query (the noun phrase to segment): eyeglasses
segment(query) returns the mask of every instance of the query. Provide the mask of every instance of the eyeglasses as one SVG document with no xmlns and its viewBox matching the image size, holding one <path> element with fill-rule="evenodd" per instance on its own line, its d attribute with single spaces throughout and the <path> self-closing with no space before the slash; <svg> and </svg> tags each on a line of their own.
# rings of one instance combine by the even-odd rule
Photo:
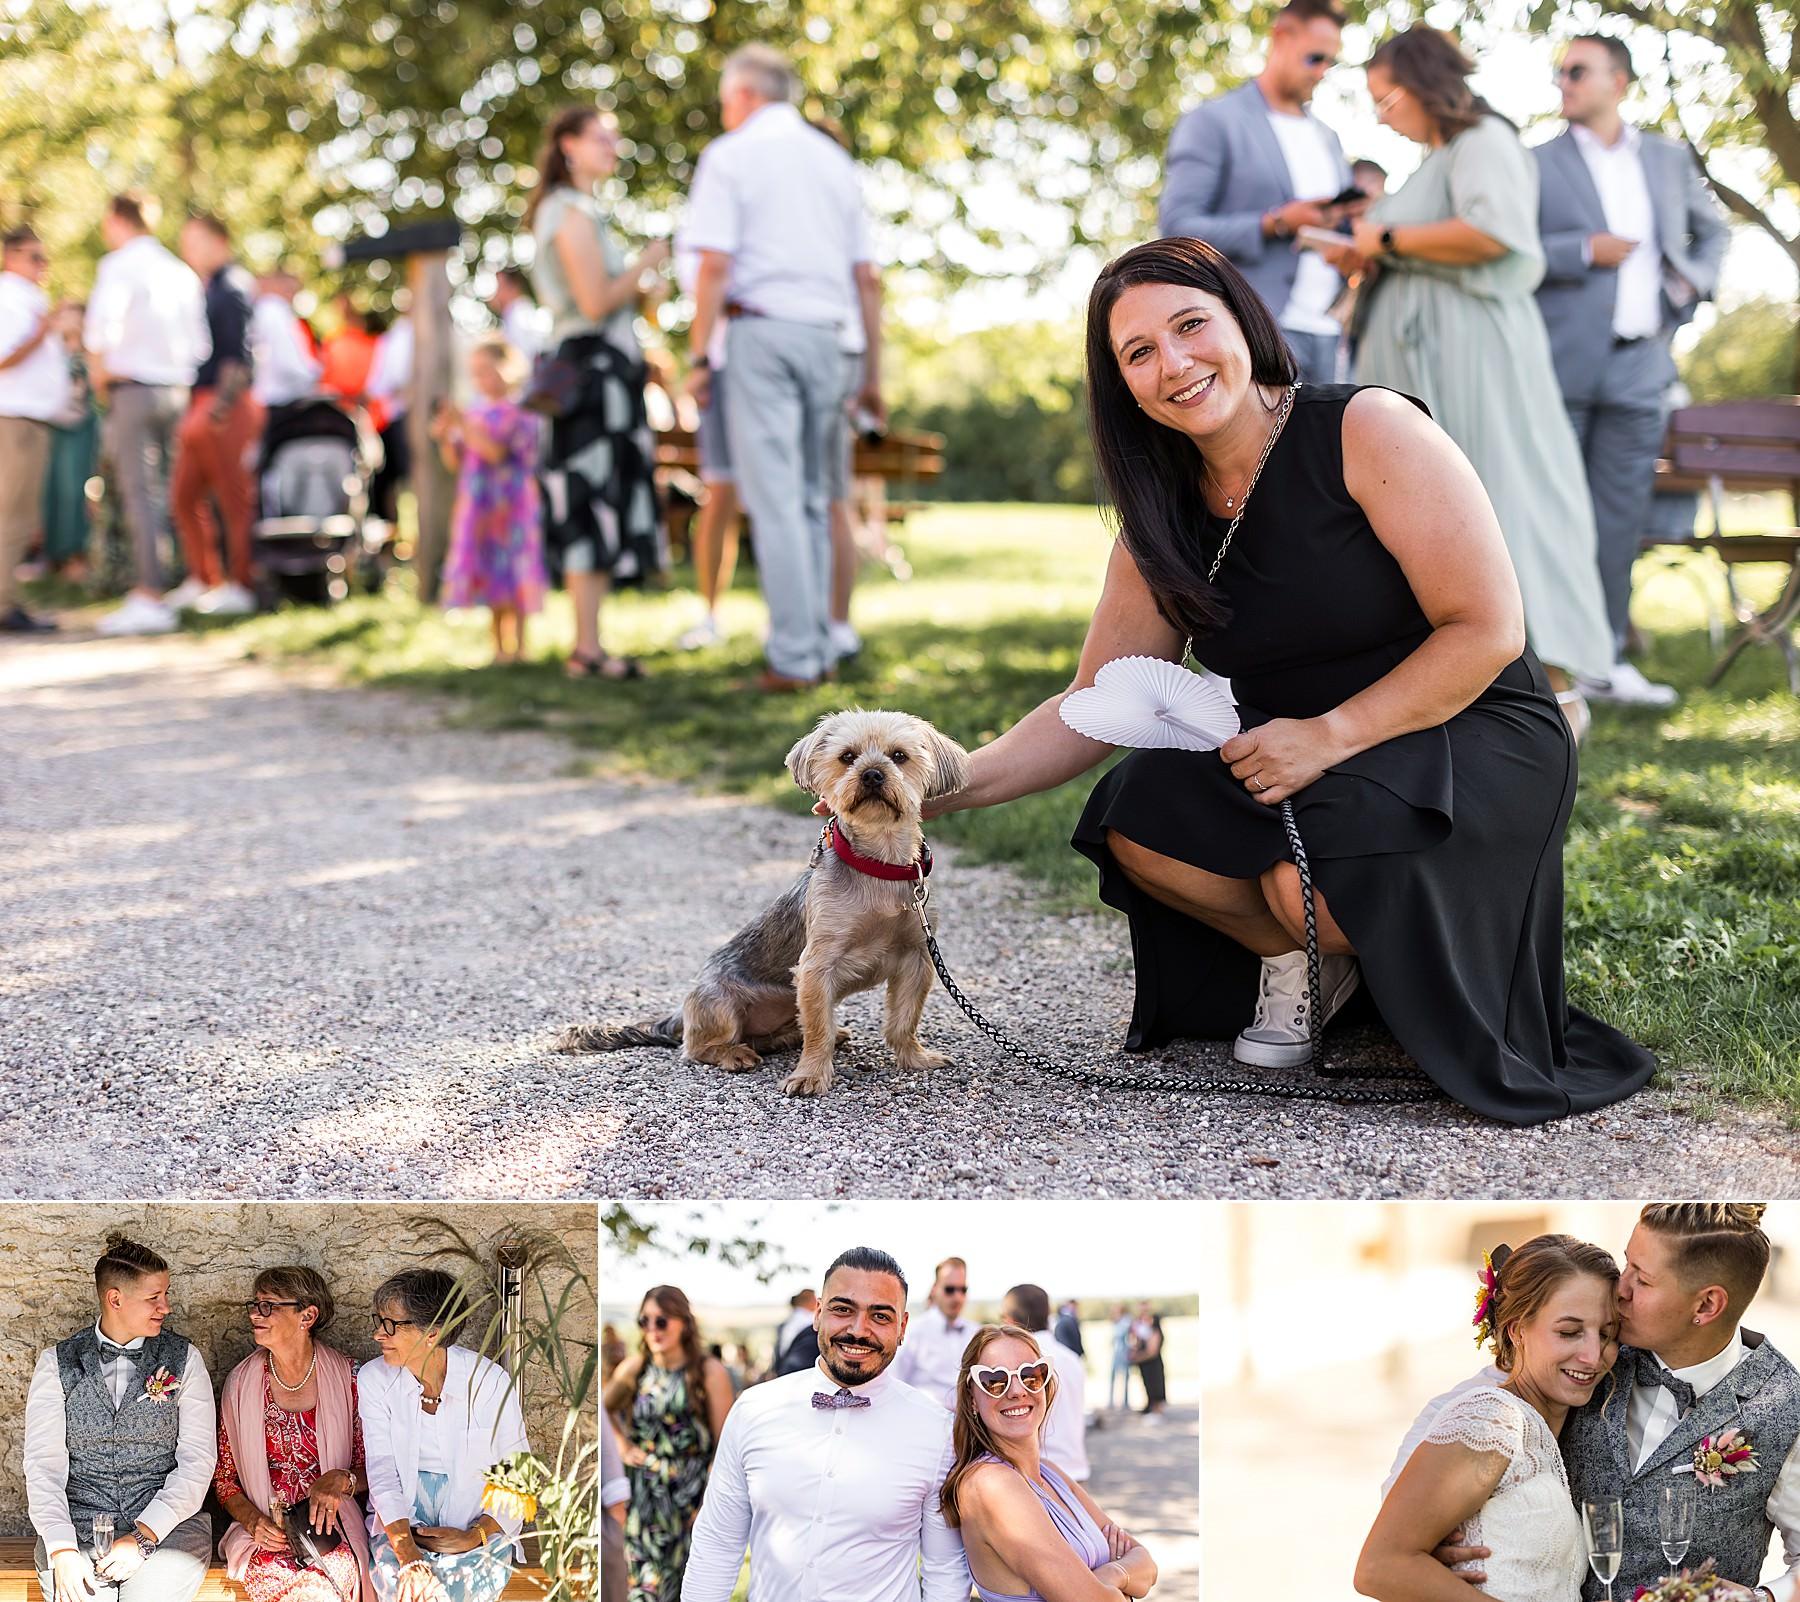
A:
<svg viewBox="0 0 1800 1602">
<path fill-rule="evenodd" d="M 659 1333 L 668 1329 L 673 1321 L 665 1315 L 639 1315 L 636 1321 L 637 1327 L 641 1330 L 655 1329 Z"/>
<path fill-rule="evenodd" d="M 944 1284 L 941 1288 L 942 1292 L 949 1295 L 967 1295 L 967 1285 Z"/>
<path fill-rule="evenodd" d="M 1303 58 L 1304 64 L 1311 69 L 1336 67 L 1339 58 L 1333 54 L 1322 52 L 1309 52 Z"/>
<path fill-rule="evenodd" d="M 400 1327 L 418 1327 L 417 1322 L 409 1319 L 393 1319 L 378 1314 L 372 1316 L 372 1325 L 383 1337 L 392 1337 Z"/>
<path fill-rule="evenodd" d="M 1589 71 L 1588 65 L 1584 63 L 1575 63 L 1558 67 L 1553 74 L 1553 80 L 1559 84 L 1563 82 L 1580 83 Z"/>
<path fill-rule="evenodd" d="M 282 1308 L 298 1308 L 303 1304 L 294 1300 L 279 1301 L 267 1299 L 253 1299 L 242 1304 L 245 1312 L 252 1316 L 266 1319 L 270 1317 L 275 1310 Z"/>
<path fill-rule="evenodd" d="M 1404 93 L 1404 86 L 1397 85 L 1377 101 L 1374 108 L 1377 116 L 1384 115 L 1391 110 L 1398 97 Z"/>
<path fill-rule="evenodd" d="M 1031 1395 L 1040 1394 L 1045 1388 L 1051 1375 L 1051 1366 L 1048 1361 L 1040 1360 L 1022 1365 L 1016 1369 L 982 1365 L 972 1368 L 969 1375 L 970 1383 L 992 1398 L 1000 1398 L 1007 1394 L 1015 1377 L 1022 1390 Z"/>
</svg>

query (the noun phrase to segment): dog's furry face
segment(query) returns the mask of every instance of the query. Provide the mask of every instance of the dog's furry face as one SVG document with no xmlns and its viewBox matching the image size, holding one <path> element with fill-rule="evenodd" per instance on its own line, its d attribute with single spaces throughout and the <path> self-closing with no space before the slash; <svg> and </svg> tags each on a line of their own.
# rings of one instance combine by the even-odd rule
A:
<svg viewBox="0 0 1800 1602">
<path fill-rule="evenodd" d="M 961 790 L 968 782 L 968 754 L 925 720 L 904 713 L 852 709 L 827 716 L 788 753 L 786 765 L 800 787 L 822 798 L 847 823 L 880 831 L 895 824 L 917 823 L 925 800 Z"/>
</svg>

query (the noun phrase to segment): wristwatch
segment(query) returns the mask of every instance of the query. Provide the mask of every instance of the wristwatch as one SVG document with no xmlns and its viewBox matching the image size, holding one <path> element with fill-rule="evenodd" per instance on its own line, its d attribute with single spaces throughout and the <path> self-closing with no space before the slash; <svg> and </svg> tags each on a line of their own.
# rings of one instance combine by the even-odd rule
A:
<svg viewBox="0 0 1800 1602">
<path fill-rule="evenodd" d="M 141 1530 L 134 1528 L 132 1534 L 141 1557 L 147 1560 L 156 1550 L 157 1543 L 144 1535 Z"/>
<path fill-rule="evenodd" d="M 1384 226 L 1381 231 L 1379 237 L 1379 242 L 1382 253 L 1389 255 L 1396 254 L 1395 232 L 1392 226 Z"/>
</svg>

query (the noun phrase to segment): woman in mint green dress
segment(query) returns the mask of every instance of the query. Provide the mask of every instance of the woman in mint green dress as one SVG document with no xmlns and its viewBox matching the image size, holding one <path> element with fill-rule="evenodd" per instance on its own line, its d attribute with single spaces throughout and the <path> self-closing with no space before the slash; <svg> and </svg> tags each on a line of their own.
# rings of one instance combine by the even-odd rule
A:
<svg viewBox="0 0 1800 1602">
<path fill-rule="evenodd" d="M 1386 386 L 1419 398 L 1473 463 L 1491 500 L 1519 577 L 1530 643 L 1545 665 L 1578 739 L 1586 727 L 1586 710 L 1568 675 L 1607 676 L 1613 651 L 1595 557 L 1595 529 L 1581 456 L 1555 377 L 1546 329 L 1533 295 L 1545 267 L 1537 225 L 1538 170 L 1514 129 L 1467 86 L 1473 66 L 1450 37 L 1420 24 L 1382 44 L 1368 63 L 1367 80 L 1379 120 L 1430 151 L 1417 171 L 1355 224 L 1355 250 L 1335 257 L 1341 268 L 1374 264 L 1363 285 L 1355 363 L 1357 384 Z"/>
</svg>

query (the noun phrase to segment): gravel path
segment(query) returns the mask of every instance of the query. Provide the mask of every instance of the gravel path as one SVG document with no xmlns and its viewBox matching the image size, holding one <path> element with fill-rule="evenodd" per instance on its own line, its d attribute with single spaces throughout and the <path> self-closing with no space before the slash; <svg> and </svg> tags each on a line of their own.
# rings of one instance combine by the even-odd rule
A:
<svg viewBox="0 0 1800 1602">
<path fill-rule="evenodd" d="M 568 1059 L 545 1049 L 558 1027 L 601 1014 L 649 1015 L 673 1000 L 706 952 L 790 879 L 815 838 L 807 820 L 662 784 L 578 777 L 569 749 L 548 735 L 458 731 L 442 702 L 331 686 L 236 659 L 223 644 L 180 640 L 0 645 L 0 1058 L 9 1092 L 0 1111 L 0 1194 L 73 1198 L 149 1194 L 205 1196 L 1088 1196 L 1316 1197 L 1800 1195 L 1794 1135 L 1771 1118 L 1734 1111 L 1697 1123 L 1680 1086 L 1643 1093 L 1618 1109 L 1520 1133 L 1443 1106 L 1382 1110 L 1077 1091 L 1005 1064 L 936 993 L 922 1033 L 956 1062 L 926 1077 L 898 1078 L 886 1064 L 873 997 L 851 1002 L 837 1090 L 819 1104 L 783 1100 L 774 1068 L 730 1077 L 654 1050 Z M 1122 920 L 1046 917 L 1009 872 L 959 865 L 948 851 L 936 882 L 947 961 L 979 1006 L 1073 1056 L 1107 1056 L 1129 1009 L 1129 949 Z M 1224 1047 L 1185 1047 L 1168 1060 L 1224 1071 Z"/>
</svg>

